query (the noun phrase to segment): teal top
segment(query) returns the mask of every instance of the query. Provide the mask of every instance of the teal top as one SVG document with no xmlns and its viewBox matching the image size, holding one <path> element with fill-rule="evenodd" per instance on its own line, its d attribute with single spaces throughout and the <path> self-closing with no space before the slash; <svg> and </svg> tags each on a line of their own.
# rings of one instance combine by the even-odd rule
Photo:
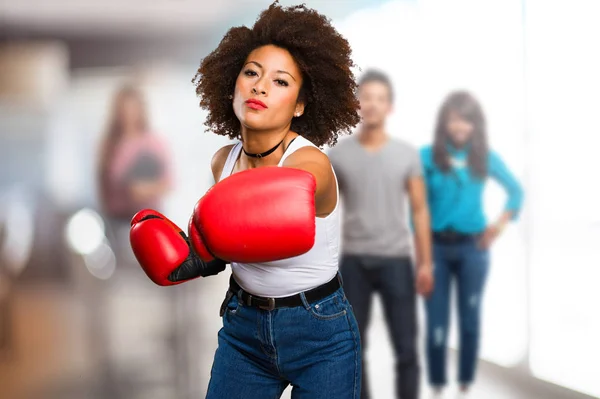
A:
<svg viewBox="0 0 600 399">
<path fill-rule="evenodd" d="M 458 149 L 449 144 L 448 148 L 452 161 L 451 171 L 444 172 L 438 168 L 433 159 L 433 148 L 429 146 L 422 148 L 420 152 L 427 190 L 432 230 L 438 232 L 449 230 L 466 234 L 473 234 L 483 232 L 487 225 L 483 204 L 483 196 L 485 184 L 490 177 L 501 184 L 508 194 L 505 210 L 512 212 L 513 219 L 517 218 L 523 202 L 523 191 L 521 186 L 496 152 L 490 151 L 488 155 L 488 178 L 482 179 L 472 174 L 467 162 L 468 148 Z"/>
</svg>

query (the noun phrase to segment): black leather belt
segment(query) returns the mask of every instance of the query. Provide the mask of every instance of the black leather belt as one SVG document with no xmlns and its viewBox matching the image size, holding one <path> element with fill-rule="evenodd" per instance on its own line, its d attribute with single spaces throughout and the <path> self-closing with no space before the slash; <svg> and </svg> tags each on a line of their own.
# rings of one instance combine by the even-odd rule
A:
<svg viewBox="0 0 600 399">
<path fill-rule="evenodd" d="M 273 310 L 279 308 L 303 306 L 303 303 L 300 294 L 279 298 L 269 298 L 253 295 L 247 292 L 240 287 L 235 280 L 232 275 L 230 279 L 230 283 L 229 292 L 238 296 L 238 298 L 244 305 L 256 307 L 265 310 Z M 332 294 L 339 289 L 342 285 L 339 274 L 331 280 L 320 286 L 304 292 L 307 303 L 312 303 L 324 298 Z"/>
<path fill-rule="evenodd" d="M 460 243 L 476 241 L 481 237 L 481 233 L 472 234 L 468 234 L 451 231 L 444 231 L 440 232 L 433 232 L 433 239 L 438 242 L 450 244 L 455 243 Z"/>
</svg>

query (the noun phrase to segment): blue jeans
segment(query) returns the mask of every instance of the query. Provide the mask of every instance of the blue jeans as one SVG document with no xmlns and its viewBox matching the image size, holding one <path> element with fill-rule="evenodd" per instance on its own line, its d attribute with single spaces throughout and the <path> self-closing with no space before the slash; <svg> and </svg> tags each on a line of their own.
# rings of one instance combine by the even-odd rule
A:
<svg viewBox="0 0 600 399">
<path fill-rule="evenodd" d="M 434 239 L 434 270 L 435 286 L 432 296 L 426 301 L 427 321 L 427 354 L 429 381 L 431 385 L 440 387 L 446 384 L 446 351 L 449 323 L 451 281 L 455 281 L 457 285 L 460 340 L 459 370 L 458 377 L 459 383 L 467 385 L 474 380 L 478 355 L 480 336 L 480 315 L 483 292 L 489 267 L 489 251 L 478 248 L 475 238 L 459 243 L 444 243 Z"/>
<path fill-rule="evenodd" d="M 278 399 L 289 384 L 293 386 L 292 399 L 358 399 L 360 395 L 361 373 L 361 355 L 358 325 L 342 288 L 329 296 L 310 305 L 302 293 L 303 306 L 277 309 L 270 311 L 247 306 L 240 302 L 237 295 L 233 296 L 227 304 L 223 320 L 223 326 L 218 335 L 218 345 L 211 373 L 207 399 Z"/>
<path fill-rule="evenodd" d="M 349 300 L 354 310 L 359 326 L 363 355 L 362 395 L 360 399 L 367 399 L 371 397 L 368 383 L 367 366 L 364 354 L 367 348 L 367 334 L 371 313 L 372 299 L 375 293 L 380 293 L 383 305 L 385 318 L 393 346 L 395 362 L 395 377 L 396 397 L 403 399 L 418 399 L 420 374 L 417 349 L 417 331 L 416 298 L 413 267 L 411 259 L 398 257 L 394 258 L 363 255 L 346 255 L 342 257 L 341 272 L 344 279 L 344 287 Z"/>
</svg>

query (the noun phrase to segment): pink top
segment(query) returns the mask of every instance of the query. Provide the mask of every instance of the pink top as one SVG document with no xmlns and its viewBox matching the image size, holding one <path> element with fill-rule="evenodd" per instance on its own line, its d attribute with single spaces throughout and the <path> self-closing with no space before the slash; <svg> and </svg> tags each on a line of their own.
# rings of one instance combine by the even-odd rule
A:
<svg viewBox="0 0 600 399">
<path fill-rule="evenodd" d="M 170 186 L 172 181 L 171 163 L 168 147 L 163 139 L 153 134 L 149 133 L 133 138 L 127 138 L 118 143 L 114 151 L 108 167 L 108 179 L 105 211 L 111 216 L 131 217 L 136 212 L 144 208 L 155 208 L 159 206 L 161 198 L 157 196 L 146 203 L 136 203 L 130 198 L 128 189 L 132 183 L 142 181 L 162 181 Z"/>
</svg>

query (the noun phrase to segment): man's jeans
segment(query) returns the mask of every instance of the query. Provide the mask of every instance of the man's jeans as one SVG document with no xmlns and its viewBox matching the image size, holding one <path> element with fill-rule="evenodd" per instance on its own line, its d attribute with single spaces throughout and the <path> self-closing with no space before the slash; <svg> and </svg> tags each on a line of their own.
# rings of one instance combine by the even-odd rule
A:
<svg viewBox="0 0 600 399">
<path fill-rule="evenodd" d="M 415 284 L 412 263 L 409 258 L 401 258 L 379 257 L 363 255 L 345 255 L 342 260 L 341 271 L 347 296 L 354 310 L 361 336 L 363 355 L 362 399 L 370 398 L 367 376 L 367 368 L 364 354 L 367 346 L 366 333 L 368 326 L 373 295 L 377 291 L 381 296 L 386 320 L 393 345 L 395 358 L 396 384 L 396 392 L 397 398 L 406 399 L 417 399 L 419 395 L 419 381 L 420 375 L 417 352 L 417 328 Z"/>
</svg>

